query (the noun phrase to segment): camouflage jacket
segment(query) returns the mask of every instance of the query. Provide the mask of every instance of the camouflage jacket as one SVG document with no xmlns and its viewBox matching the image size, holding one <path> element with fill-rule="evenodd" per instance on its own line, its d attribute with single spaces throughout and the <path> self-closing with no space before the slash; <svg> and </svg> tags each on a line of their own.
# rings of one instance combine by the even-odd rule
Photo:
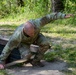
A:
<svg viewBox="0 0 76 75">
<path fill-rule="evenodd" d="M 36 29 L 36 33 L 34 37 L 32 38 L 28 37 L 24 35 L 23 30 L 24 24 L 20 25 L 15 31 L 14 34 L 13 34 L 4 48 L 1 55 L 0 56 L 0 60 L 2 60 L 2 61 L 6 59 L 10 53 L 11 51 L 12 50 L 17 47 L 22 43 L 23 44 L 28 44 L 29 45 L 33 43 L 36 39 L 39 33 L 41 28 L 45 25 L 57 19 L 61 19 L 65 18 L 65 14 L 58 12 L 60 13 L 55 13 L 49 14 L 41 18 L 29 20 L 28 22 L 29 22 L 34 25 Z"/>
</svg>

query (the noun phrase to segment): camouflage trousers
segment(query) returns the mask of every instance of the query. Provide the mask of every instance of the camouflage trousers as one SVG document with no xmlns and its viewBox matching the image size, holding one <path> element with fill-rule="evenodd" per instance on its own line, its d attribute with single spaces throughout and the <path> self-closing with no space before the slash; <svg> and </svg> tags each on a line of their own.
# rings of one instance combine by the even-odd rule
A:
<svg viewBox="0 0 76 75">
<path fill-rule="evenodd" d="M 37 59 L 35 60 L 41 60 L 42 59 L 45 52 L 49 49 L 50 45 L 49 41 L 43 34 L 39 34 L 37 40 L 36 38 L 36 42 L 35 40 L 33 44 L 38 45 L 40 48 L 40 50 L 38 54 L 37 55 Z M 30 45 L 26 45 L 26 43 L 24 46 L 24 44 L 20 46 L 19 49 L 21 56 L 21 58 L 27 58 L 25 59 L 29 58 L 27 57 L 30 53 Z"/>
</svg>

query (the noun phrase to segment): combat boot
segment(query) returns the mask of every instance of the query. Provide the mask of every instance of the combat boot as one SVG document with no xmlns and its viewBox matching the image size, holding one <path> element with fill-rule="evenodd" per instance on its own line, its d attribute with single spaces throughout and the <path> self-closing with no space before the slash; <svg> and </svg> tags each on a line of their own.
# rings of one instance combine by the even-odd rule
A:
<svg viewBox="0 0 76 75">
<path fill-rule="evenodd" d="M 45 66 L 42 62 L 33 60 L 34 61 L 30 62 L 32 65 L 32 66 L 36 66 L 43 67 Z"/>
</svg>

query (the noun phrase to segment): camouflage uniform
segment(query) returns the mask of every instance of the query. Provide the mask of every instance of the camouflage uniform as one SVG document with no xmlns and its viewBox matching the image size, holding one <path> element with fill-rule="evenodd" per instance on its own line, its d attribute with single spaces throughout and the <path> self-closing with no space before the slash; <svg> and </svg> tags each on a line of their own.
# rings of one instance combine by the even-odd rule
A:
<svg viewBox="0 0 76 75">
<path fill-rule="evenodd" d="M 34 19 L 28 21 L 27 24 L 28 22 L 33 25 L 34 25 L 34 26 L 36 30 L 35 34 L 32 38 L 25 35 L 24 36 L 23 30 L 24 24 L 20 25 L 15 31 L 14 34 L 13 34 L 4 48 L 0 56 L 0 60 L 3 61 L 8 57 L 10 53 L 14 48 L 19 47 L 19 51 L 20 51 L 22 59 L 23 58 L 27 58 L 27 56 L 30 52 L 30 48 L 29 50 L 31 44 L 35 44 L 40 46 L 40 50 L 41 52 L 38 59 L 39 61 L 41 59 L 45 51 L 47 51 L 47 48 L 48 50 L 50 45 L 48 39 L 46 39 L 46 37 L 40 33 L 41 28 L 45 25 L 57 19 L 61 19 L 65 17 L 65 14 L 63 14 L 59 12 L 60 13 L 55 13 L 49 14 L 44 17 L 37 19 L 34 20 Z"/>
</svg>

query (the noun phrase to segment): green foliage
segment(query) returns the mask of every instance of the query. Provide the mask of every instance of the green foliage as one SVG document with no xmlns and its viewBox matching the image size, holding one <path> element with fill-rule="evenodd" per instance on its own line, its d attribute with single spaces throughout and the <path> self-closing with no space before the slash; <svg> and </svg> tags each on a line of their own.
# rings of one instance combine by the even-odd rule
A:
<svg viewBox="0 0 76 75">
<path fill-rule="evenodd" d="M 51 1 L 49 0 L 22 0 L 24 5 L 25 6 L 21 6 L 19 5 L 20 3 L 19 4 L 20 0 L 0 0 L 0 19 L 4 18 L 4 19 L 8 21 L 9 20 L 14 21 L 12 20 L 17 21 L 25 20 L 25 18 L 28 19 L 32 18 L 36 18 L 42 16 L 51 12 Z M 63 0 L 63 1 L 65 8 L 64 12 L 67 13 L 73 13 L 74 14 L 75 13 L 76 15 L 75 11 L 76 11 L 76 1 L 74 0 Z M 67 23 L 71 24 L 76 25 L 76 16 L 74 18 L 70 19 L 67 20 L 69 21 L 65 21 L 63 22 L 59 20 L 58 23 L 62 23 L 69 24 Z"/>
<path fill-rule="evenodd" d="M 12 16 L 17 14 L 19 15 L 19 14 L 25 13 L 26 14 L 27 11 L 29 13 L 29 12 L 37 12 L 37 14 L 42 14 L 42 11 L 43 13 L 46 13 L 45 11 L 47 10 L 48 11 L 48 9 L 47 8 L 45 8 L 46 6 L 45 5 L 46 5 L 46 4 L 44 0 L 41 1 L 41 0 L 38 0 L 36 1 L 36 0 L 26 0 L 27 1 L 23 0 L 24 3 L 24 7 L 18 6 L 19 1 L 18 0 L 17 1 L 16 0 L 4 0 L 2 1 L 2 0 L 0 1 L 0 18 L 4 18 L 6 16 L 7 17 L 11 14 L 12 17 Z M 46 0 L 47 2 L 50 3 L 48 2 L 49 0 Z M 48 4 L 47 4 L 47 7 L 48 7 Z M 44 6 L 45 6 L 45 7 Z M 44 7 L 44 8 L 43 7 Z"/>
<path fill-rule="evenodd" d="M 44 55 L 44 59 L 49 62 L 52 61 L 54 61 L 57 57 L 57 55 L 55 51 L 50 51 L 52 52 L 49 52 Z"/>
<path fill-rule="evenodd" d="M 6 71 L 4 70 L 0 70 L 0 75 L 8 75 Z"/>
<path fill-rule="evenodd" d="M 76 9 L 76 1 L 74 0 L 66 0 L 65 3 L 65 11 L 69 12 L 73 12 L 74 13 Z"/>
<path fill-rule="evenodd" d="M 75 62 L 76 60 L 76 49 L 75 51 L 76 48 L 67 48 L 64 52 L 64 59 L 71 62 Z"/>
<path fill-rule="evenodd" d="M 47 61 L 52 61 L 56 58 L 61 58 L 65 60 L 67 60 L 67 62 L 72 62 L 73 64 L 76 60 L 76 49 L 75 51 L 76 48 L 66 48 L 64 51 L 61 45 L 54 45 L 53 49 L 54 49 L 53 53 L 52 51 L 48 53 L 45 54 L 44 59 Z"/>
</svg>

